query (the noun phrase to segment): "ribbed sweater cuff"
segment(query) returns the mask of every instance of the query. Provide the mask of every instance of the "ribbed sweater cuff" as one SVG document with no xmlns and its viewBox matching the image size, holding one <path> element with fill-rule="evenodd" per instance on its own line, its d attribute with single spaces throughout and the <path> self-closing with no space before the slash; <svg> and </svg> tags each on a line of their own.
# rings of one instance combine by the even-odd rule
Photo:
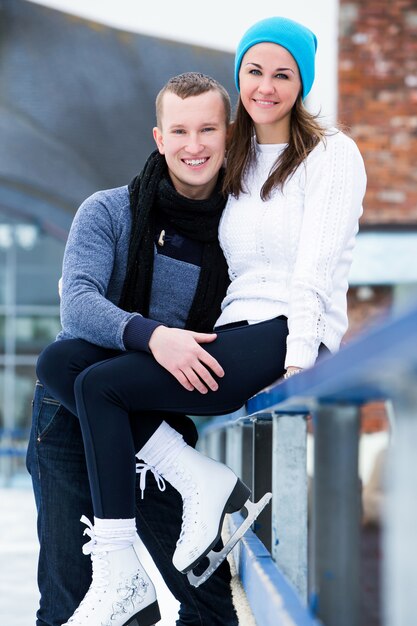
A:
<svg viewBox="0 0 417 626">
<path fill-rule="evenodd" d="M 304 369 L 313 366 L 317 357 L 318 350 L 313 346 L 306 345 L 304 341 L 294 340 L 287 340 L 287 352 L 285 362 L 285 368 L 291 366 L 300 367 Z"/>
<path fill-rule="evenodd" d="M 123 342 L 126 350 L 136 350 L 150 352 L 149 347 L 149 342 L 152 334 L 155 329 L 162 324 L 160 322 L 137 315 L 130 319 L 125 328 L 123 336 Z"/>
</svg>

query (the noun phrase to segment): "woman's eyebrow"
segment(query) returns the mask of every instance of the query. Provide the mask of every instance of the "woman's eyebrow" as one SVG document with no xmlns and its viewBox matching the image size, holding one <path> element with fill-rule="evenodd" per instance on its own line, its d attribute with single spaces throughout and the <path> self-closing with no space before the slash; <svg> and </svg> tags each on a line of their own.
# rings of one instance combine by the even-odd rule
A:
<svg viewBox="0 0 417 626">
<path fill-rule="evenodd" d="M 294 73 L 294 70 L 290 68 L 286 67 L 279 67 L 274 70 L 275 72 L 282 71 L 289 71 L 293 73 Z M 249 61 L 245 64 L 248 65 L 252 65 L 260 69 L 262 69 L 262 67 L 260 64 L 253 62 Z"/>
</svg>

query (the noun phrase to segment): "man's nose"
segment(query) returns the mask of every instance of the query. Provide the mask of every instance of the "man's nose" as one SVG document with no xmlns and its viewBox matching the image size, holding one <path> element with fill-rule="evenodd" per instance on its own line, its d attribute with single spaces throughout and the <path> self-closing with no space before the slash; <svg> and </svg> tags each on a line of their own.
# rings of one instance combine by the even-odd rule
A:
<svg viewBox="0 0 417 626">
<path fill-rule="evenodd" d="M 197 154 L 202 151 L 203 147 L 201 140 L 197 135 L 193 135 L 189 137 L 189 140 L 187 144 L 187 150 L 188 152 L 193 154 Z"/>
</svg>

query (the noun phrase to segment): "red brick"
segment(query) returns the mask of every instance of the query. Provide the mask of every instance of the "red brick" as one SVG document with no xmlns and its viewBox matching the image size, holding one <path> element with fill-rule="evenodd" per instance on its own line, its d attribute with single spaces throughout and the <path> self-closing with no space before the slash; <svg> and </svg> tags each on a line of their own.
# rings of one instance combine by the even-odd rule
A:
<svg viewBox="0 0 417 626">
<path fill-rule="evenodd" d="M 417 88 L 417 11 L 415 0 L 356 0 L 340 0 L 339 75 L 339 105 L 338 118 L 358 144 L 364 158 L 368 177 L 368 186 L 364 204 L 363 223 L 376 224 L 417 224 L 416 165 L 417 161 L 416 120 Z M 390 201 L 386 191 L 390 191 L 397 201 Z M 356 11 L 343 12 L 343 8 L 348 6 Z"/>
</svg>

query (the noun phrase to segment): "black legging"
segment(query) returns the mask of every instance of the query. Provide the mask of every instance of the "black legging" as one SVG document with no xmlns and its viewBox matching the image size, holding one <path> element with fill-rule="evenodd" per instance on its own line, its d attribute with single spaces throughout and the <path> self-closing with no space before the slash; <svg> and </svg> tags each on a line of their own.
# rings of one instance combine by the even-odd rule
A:
<svg viewBox="0 0 417 626">
<path fill-rule="evenodd" d="M 205 394 L 185 390 L 172 375 L 155 361 L 151 355 L 143 352 L 123 352 L 105 349 L 78 339 L 54 342 L 41 353 L 37 366 L 37 375 L 51 394 L 80 419 L 84 443 L 95 517 L 104 518 L 134 518 L 135 454 L 144 442 L 144 432 L 147 440 L 162 422 L 164 411 L 177 414 L 210 415 L 229 413 L 242 407 L 249 397 L 271 384 L 283 374 L 288 330 L 286 318 L 276 318 L 261 323 L 218 330 L 214 343 L 204 344 L 204 349 L 217 359 L 225 371 L 224 378 L 218 379 L 219 389 Z M 146 419 L 141 415 L 140 423 L 131 416 L 146 411 Z"/>
</svg>

